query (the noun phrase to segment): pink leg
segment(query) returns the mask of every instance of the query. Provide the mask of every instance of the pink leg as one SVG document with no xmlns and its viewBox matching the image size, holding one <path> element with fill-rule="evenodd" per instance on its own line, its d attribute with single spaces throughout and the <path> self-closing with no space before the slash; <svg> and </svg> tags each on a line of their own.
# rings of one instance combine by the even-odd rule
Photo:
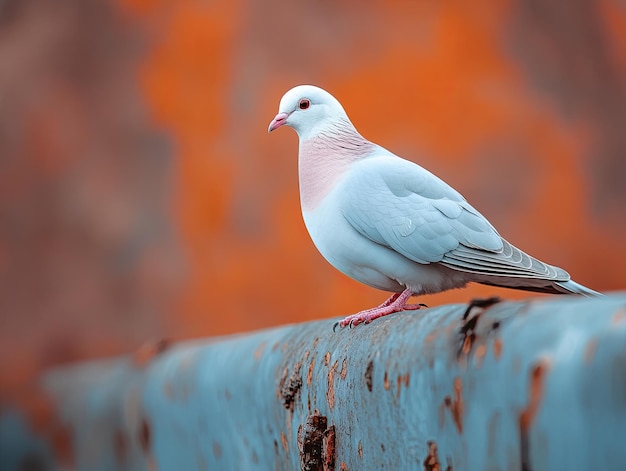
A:
<svg viewBox="0 0 626 471">
<path fill-rule="evenodd" d="M 355 326 L 361 323 L 368 323 L 375 319 L 389 314 L 406 310 L 415 310 L 425 306 L 420 304 L 407 304 L 407 302 L 413 294 L 412 290 L 406 289 L 401 293 L 396 293 L 394 294 L 382 304 L 374 308 L 368 309 L 352 315 L 348 316 L 338 323 L 339 327 L 351 326 Z"/>
</svg>

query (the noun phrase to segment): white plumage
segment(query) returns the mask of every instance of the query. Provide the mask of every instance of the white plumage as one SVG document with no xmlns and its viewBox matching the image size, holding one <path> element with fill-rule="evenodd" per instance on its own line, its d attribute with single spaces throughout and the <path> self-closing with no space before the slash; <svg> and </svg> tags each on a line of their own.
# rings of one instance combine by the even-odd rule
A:
<svg viewBox="0 0 626 471">
<path fill-rule="evenodd" d="M 300 85 L 288 91 L 281 100 L 278 113 L 269 125 L 269 132 L 283 125 L 293 127 L 299 136 L 299 168 L 301 203 L 305 224 L 314 243 L 326 260 L 343 273 L 369 286 L 397 293 L 380 306 L 347 317 L 339 325 L 353 325 L 405 309 L 418 309 L 419 305 L 406 304 L 411 295 L 429 294 L 464 286 L 470 282 L 542 292 L 594 296 L 601 294 L 572 281 L 565 270 L 544 263 L 519 250 L 501 237 L 493 226 L 455 190 L 439 178 L 413 162 L 403 159 L 362 137 L 353 126 L 340 103 L 326 91 L 312 85 Z"/>
</svg>

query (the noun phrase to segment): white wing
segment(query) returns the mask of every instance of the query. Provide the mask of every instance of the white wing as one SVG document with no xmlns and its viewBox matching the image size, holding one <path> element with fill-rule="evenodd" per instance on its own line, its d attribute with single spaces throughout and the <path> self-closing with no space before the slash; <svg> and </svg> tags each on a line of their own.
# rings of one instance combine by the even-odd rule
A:
<svg viewBox="0 0 626 471">
<path fill-rule="evenodd" d="M 503 239 L 491 224 L 456 191 L 444 182 L 420 166 L 391 154 L 381 148 L 379 153 L 354 164 L 342 190 L 342 209 L 345 218 L 357 231 L 374 242 L 393 249 L 409 259 L 424 264 L 438 262 L 457 270 L 483 275 L 542 279 L 560 281 L 570 280 L 569 274 L 562 269 L 548 265 L 527 255 Z"/>
</svg>

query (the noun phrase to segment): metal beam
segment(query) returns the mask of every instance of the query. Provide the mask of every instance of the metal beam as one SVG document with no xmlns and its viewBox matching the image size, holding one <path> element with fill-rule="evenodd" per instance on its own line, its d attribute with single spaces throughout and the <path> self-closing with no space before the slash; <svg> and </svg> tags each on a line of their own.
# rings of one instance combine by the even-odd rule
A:
<svg viewBox="0 0 626 471">
<path fill-rule="evenodd" d="M 389 316 L 355 328 L 332 332 L 334 320 L 317 321 L 222 338 L 173 344 L 159 343 L 132 356 L 55 369 L 46 375 L 41 386 L 52 399 L 54 420 L 68 434 L 72 456 L 70 469 L 83 470 L 355 470 L 559 470 L 626 469 L 626 294 L 617 294 L 601 298 L 557 297 L 506 303 L 479 303 L 470 309 L 465 305 L 451 305 Z"/>
</svg>

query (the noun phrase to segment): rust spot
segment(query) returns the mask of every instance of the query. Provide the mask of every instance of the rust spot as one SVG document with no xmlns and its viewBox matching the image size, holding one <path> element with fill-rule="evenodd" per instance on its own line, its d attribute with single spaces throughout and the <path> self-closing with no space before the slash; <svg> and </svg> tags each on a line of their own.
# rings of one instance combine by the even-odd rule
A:
<svg viewBox="0 0 626 471">
<path fill-rule="evenodd" d="M 367 365 L 364 376 L 365 378 L 366 386 L 369 391 L 372 392 L 373 381 L 372 379 L 374 364 L 372 360 L 370 360 Z"/>
<path fill-rule="evenodd" d="M 128 439 L 123 430 L 118 429 L 115 433 L 114 438 L 114 445 L 115 453 L 119 467 L 123 468 L 126 462 L 128 453 L 129 443 Z"/>
<path fill-rule="evenodd" d="M 323 447 L 324 453 L 324 464 L 323 471 L 334 471 L 335 469 L 336 456 L 335 435 L 335 426 L 333 425 L 325 430 L 324 435 Z"/>
<path fill-rule="evenodd" d="M 288 452 L 288 444 L 286 436 L 284 432 L 281 432 L 281 436 L 280 437 L 282 446 L 285 451 Z"/>
<path fill-rule="evenodd" d="M 408 388 L 409 384 L 409 375 L 408 373 L 404 375 L 398 375 L 397 380 L 397 398 L 398 396 L 399 398 L 402 385 L 403 385 Z"/>
<path fill-rule="evenodd" d="M 222 456 L 222 449 L 220 443 L 216 441 L 214 441 L 212 445 L 213 451 L 214 456 L 218 459 L 220 459 Z"/>
<path fill-rule="evenodd" d="M 424 345 L 427 345 L 433 342 L 434 342 L 438 335 L 437 334 L 439 333 L 435 332 L 432 332 L 426 336 L 424 340 Z"/>
<path fill-rule="evenodd" d="M 519 415 L 520 444 L 521 456 L 521 469 L 524 471 L 532 469 L 530 461 L 530 456 L 528 434 L 540 405 L 543 394 L 544 383 L 544 379 L 548 369 L 548 363 L 544 360 L 535 365 L 531 373 L 529 389 L 529 400 L 526 407 Z"/>
<path fill-rule="evenodd" d="M 519 422 L 520 428 L 523 432 L 527 432 L 531 426 L 540 404 L 543 393 L 543 382 L 547 368 L 546 362 L 540 362 L 532 369 L 529 393 L 529 401 L 527 406 L 521 413 L 519 417 Z"/>
<path fill-rule="evenodd" d="M 463 415 L 462 383 L 460 378 L 458 377 L 454 379 L 453 387 L 454 391 L 454 400 L 449 396 L 445 397 L 441 411 L 445 408 L 449 409 L 453 420 L 459 434 L 461 434 L 463 429 L 462 419 Z M 440 422 L 443 422 L 442 416 L 440 411 Z"/>
<path fill-rule="evenodd" d="M 585 347 L 584 354 L 584 363 L 587 365 L 591 364 L 597 350 L 598 344 L 598 338 L 591 338 L 587 343 Z"/>
<path fill-rule="evenodd" d="M 427 444 L 428 449 L 427 456 L 423 462 L 424 471 L 441 471 L 442 469 L 438 456 L 437 444 L 433 441 L 428 441 Z M 449 458 L 445 471 L 453 471 Z"/>
<path fill-rule="evenodd" d="M 300 424 L 297 434 L 297 441 L 300 458 L 301 470 L 314 471 L 330 471 L 335 469 L 335 428 L 332 426 L 327 428 L 327 418 L 315 410 L 313 414 L 309 416 L 304 424 Z"/>
<path fill-rule="evenodd" d="M 347 358 L 343 358 L 345 359 L 342 362 L 342 367 L 340 371 L 340 375 L 341 379 L 345 379 L 347 375 L 348 370 L 347 369 Z"/>
<path fill-rule="evenodd" d="M 481 366 L 487 351 L 486 345 L 482 344 L 478 346 L 477 347 L 475 353 L 476 365 L 479 369 Z"/>
<path fill-rule="evenodd" d="M 143 418 L 140 426 L 138 439 L 140 446 L 144 453 L 150 453 L 151 437 L 151 429 L 149 424 L 145 418 Z"/>
<path fill-rule="evenodd" d="M 388 374 L 385 370 L 384 377 L 384 389 L 388 390 L 390 389 L 390 385 L 388 375 Z"/>
<path fill-rule="evenodd" d="M 254 353 L 254 356 L 255 360 L 259 360 L 263 354 L 267 346 L 267 342 L 265 341 L 258 346 Z"/>
<path fill-rule="evenodd" d="M 310 385 L 312 381 L 312 378 L 315 365 L 315 358 L 313 358 L 309 366 L 308 372 L 307 375 L 307 385 Z"/>
<path fill-rule="evenodd" d="M 279 396 L 282 400 L 285 408 L 293 412 L 295 402 L 300 392 L 302 385 L 301 370 L 302 364 L 301 360 L 294 365 L 294 369 L 291 375 L 287 379 L 288 371 L 288 367 L 285 368 L 279 384 L 279 389 L 280 391 Z"/>
<path fill-rule="evenodd" d="M 494 357 L 497 361 L 501 358 L 502 352 L 502 348 L 503 346 L 501 338 L 496 338 L 494 341 L 493 347 L 494 353 Z"/>
<path fill-rule="evenodd" d="M 144 343 L 143 345 L 136 350 L 133 356 L 133 363 L 138 367 L 143 368 L 154 358 L 167 350 L 173 343 L 172 339 L 163 338 L 158 340 Z"/>
<path fill-rule="evenodd" d="M 342 461 L 340 464 L 340 471 L 349 471 L 347 466 L 346 463 Z"/>
<path fill-rule="evenodd" d="M 361 460 L 363 457 L 363 452 L 362 445 L 361 441 L 359 441 L 358 446 L 358 455 Z"/>
<path fill-rule="evenodd" d="M 626 307 L 621 307 L 620 309 L 616 311 L 612 318 L 612 324 L 617 325 L 626 320 Z"/>
<path fill-rule="evenodd" d="M 313 348 L 316 348 L 318 344 L 319 340 L 319 337 L 316 337 L 313 342 Z"/>
<path fill-rule="evenodd" d="M 336 361 L 329 370 L 327 384 L 327 392 L 326 390 L 327 401 L 331 410 L 333 409 L 335 403 L 334 386 L 334 375 L 338 367 L 338 361 Z"/>
<path fill-rule="evenodd" d="M 328 366 L 330 363 L 331 357 L 331 353 L 329 352 L 327 352 L 324 357 L 324 362 L 325 366 Z"/>
<path fill-rule="evenodd" d="M 73 444 L 74 441 L 72 431 L 67 425 L 57 425 L 54 429 L 52 440 L 53 450 L 54 448 L 54 454 L 59 463 L 69 467 L 73 468 L 75 464 L 75 460 Z"/>
</svg>

